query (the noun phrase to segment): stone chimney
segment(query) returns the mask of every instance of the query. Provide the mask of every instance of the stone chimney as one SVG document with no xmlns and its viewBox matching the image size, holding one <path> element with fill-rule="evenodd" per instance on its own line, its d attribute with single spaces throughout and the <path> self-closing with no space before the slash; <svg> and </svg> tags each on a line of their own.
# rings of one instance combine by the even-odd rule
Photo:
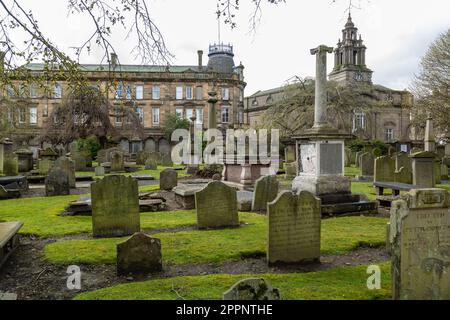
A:
<svg viewBox="0 0 450 320">
<path fill-rule="evenodd" d="M 199 70 L 202 70 L 203 68 L 203 62 L 202 64 L 203 56 L 203 52 L 202 50 L 198 50 L 198 64 Z"/>
<path fill-rule="evenodd" d="M 113 69 L 115 69 L 117 67 L 118 61 L 118 57 L 116 53 L 111 53 L 110 63 Z"/>
</svg>

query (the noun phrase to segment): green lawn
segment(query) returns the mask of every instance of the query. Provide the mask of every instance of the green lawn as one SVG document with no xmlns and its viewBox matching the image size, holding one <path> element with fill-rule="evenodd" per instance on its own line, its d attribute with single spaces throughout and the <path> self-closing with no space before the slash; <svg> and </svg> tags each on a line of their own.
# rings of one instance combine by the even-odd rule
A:
<svg viewBox="0 0 450 320">
<path fill-rule="evenodd" d="M 361 176 L 361 170 L 360 168 L 355 166 L 350 166 L 352 167 L 345 167 L 345 176 L 352 177 Z"/>
<path fill-rule="evenodd" d="M 222 300 L 222 294 L 236 282 L 245 278 L 254 277 L 263 278 L 271 282 L 274 287 L 279 289 L 283 300 L 362 300 L 391 299 L 390 263 L 382 263 L 381 268 L 381 290 L 367 290 L 367 266 L 337 268 L 321 272 L 280 274 L 246 275 L 212 275 L 192 277 L 180 277 L 164 279 L 158 279 L 142 282 L 124 284 L 78 295 L 75 299 L 82 300 L 177 300 L 180 296 L 187 300 Z"/>
<path fill-rule="evenodd" d="M 248 213 L 240 213 L 240 220 L 249 224 L 241 228 L 205 231 L 186 231 L 174 233 L 163 233 L 152 235 L 161 240 L 164 260 L 165 264 L 175 264 L 218 263 L 228 261 L 235 261 L 247 256 L 258 255 L 265 255 L 267 231 L 267 221 L 265 216 Z M 386 225 L 387 219 L 367 217 L 347 217 L 326 220 L 322 221 L 322 254 L 337 254 L 347 252 L 362 246 L 381 246 L 385 244 Z M 74 240 L 57 242 L 44 247 L 45 258 L 48 262 L 67 265 L 72 264 L 113 264 L 116 260 L 116 244 L 124 239 L 113 239 Z M 191 222 L 194 222 L 195 217 L 193 213 Z"/>
<path fill-rule="evenodd" d="M 37 198 L 31 198 L 2 201 L 0 207 L 0 221 L 23 221 L 24 225 L 20 232 L 22 234 L 30 234 L 42 237 L 60 237 L 66 235 L 92 233 L 92 220 L 90 216 L 64 217 L 59 216 L 69 202 L 77 199 L 81 196 L 63 196 L 59 197 Z M 196 217 L 194 211 L 178 211 L 173 212 L 145 213 L 141 214 L 141 224 L 143 229 L 160 229 L 173 228 L 194 225 L 196 224 Z M 159 189 L 159 186 L 147 186 L 140 189 L 142 191 Z"/>
</svg>

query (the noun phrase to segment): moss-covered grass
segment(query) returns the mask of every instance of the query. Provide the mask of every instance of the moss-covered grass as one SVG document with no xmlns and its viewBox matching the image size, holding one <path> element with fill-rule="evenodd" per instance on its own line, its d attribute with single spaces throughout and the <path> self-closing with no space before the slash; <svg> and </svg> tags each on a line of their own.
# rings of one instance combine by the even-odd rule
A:
<svg viewBox="0 0 450 320">
<path fill-rule="evenodd" d="M 350 166 L 352 167 L 345 167 L 345 176 L 352 177 L 361 176 L 361 170 L 360 168 L 355 166 Z"/>
<path fill-rule="evenodd" d="M 381 268 L 381 290 L 367 290 L 367 266 L 349 267 L 344 267 L 320 272 L 283 274 L 269 274 L 257 275 L 271 282 L 272 285 L 280 290 L 281 295 L 283 300 L 364 300 L 391 299 L 391 284 L 389 263 L 382 263 Z M 208 275 L 193 277 L 180 277 L 165 279 L 159 279 L 143 282 L 124 284 L 78 295 L 75 299 L 80 300 L 177 300 L 180 296 L 187 300 L 218 300 L 222 298 L 222 294 L 238 281 L 255 275 Z"/>
<path fill-rule="evenodd" d="M 61 237 L 66 235 L 70 235 L 88 233 L 92 233 L 92 220 L 90 216 L 63 217 L 59 216 L 70 201 L 76 200 L 80 196 L 60 196 L 62 197 L 32 198 L 2 201 L 0 205 L 0 221 L 23 221 L 24 225 L 20 232 L 22 234 L 31 234 L 42 237 Z M 158 229 L 175 228 L 194 225 L 196 224 L 196 217 L 194 211 L 178 211 L 173 212 L 145 213 L 141 214 L 141 226 L 145 229 Z M 158 186 L 148 186 L 140 190 L 151 190 L 158 189 Z"/>
<path fill-rule="evenodd" d="M 267 227 L 267 221 L 265 216 L 247 213 L 240 213 L 240 219 L 249 225 L 236 229 L 229 229 L 205 231 L 187 231 L 172 233 L 162 233 L 153 235 L 161 240 L 164 260 L 166 264 L 218 263 L 239 260 L 243 257 L 257 255 L 265 255 L 266 249 Z M 353 250 L 361 246 L 382 246 L 385 242 L 386 219 L 365 217 L 346 217 L 334 219 L 324 220 L 322 224 L 322 253 L 337 254 Z M 124 239 L 114 239 L 74 240 L 57 242 L 46 246 L 44 251 L 45 259 L 49 262 L 59 264 L 113 264 L 116 260 L 116 244 Z"/>
</svg>

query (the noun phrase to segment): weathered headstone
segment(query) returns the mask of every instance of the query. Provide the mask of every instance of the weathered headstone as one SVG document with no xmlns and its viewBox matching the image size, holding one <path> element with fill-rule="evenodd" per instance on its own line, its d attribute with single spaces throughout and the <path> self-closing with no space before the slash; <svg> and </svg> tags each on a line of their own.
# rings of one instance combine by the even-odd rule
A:
<svg viewBox="0 0 450 320">
<path fill-rule="evenodd" d="M 148 158 L 145 163 L 145 170 L 157 170 L 157 161 L 153 159 L 149 158 Z"/>
<path fill-rule="evenodd" d="M 19 174 L 18 165 L 18 156 L 13 153 L 6 153 L 4 154 L 3 163 L 3 174 L 6 176 L 16 176 Z"/>
<path fill-rule="evenodd" d="M 321 201 L 312 194 L 303 190 L 297 194 L 289 191 L 285 191 L 279 195 L 277 199 L 268 205 L 268 214 L 269 228 L 267 258 L 269 265 L 284 264 L 293 264 L 307 262 L 316 262 L 320 260 L 321 226 Z"/>
<path fill-rule="evenodd" d="M 252 211 L 253 193 L 249 191 L 238 191 L 237 194 L 238 211 L 243 212 L 250 212 Z"/>
<path fill-rule="evenodd" d="M 400 170 L 396 171 L 395 174 L 395 182 L 400 183 L 408 184 L 412 184 L 412 173 L 409 169 L 405 167 L 401 167 Z"/>
<path fill-rule="evenodd" d="M 59 167 L 54 166 L 49 172 L 45 180 L 45 188 L 46 196 L 53 196 L 70 195 L 70 188 L 69 177 L 66 171 Z"/>
<path fill-rule="evenodd" d="M 259 301 L 263 300 L 267 301 L 274 300 L 279 300 L 281 299 L 279 290 L 275 288 L 267 281 L 263 279 L 245 279 L 238 282 L 229 289 L 223 296 L 223 300 L 247 300 Z"/>
<path fill-rule="evenodd" d="M 297 163 L 295 162 L 291 162 L 293 163 L 287 163 L 283 166 L 285 166 L 285 177 L 287 180 L 291 180 L 295 178 L 297 175 Z"/>
<path fill-rule="evenodd" d="M 414 185 L 421 188 L 433 188 L 435 185 L 435 154 L 430 152 L 423 152 L 416 153 L 411 156 L 412 160 L 413 182 Z"/>
<path fill-rule="evenodd" d="M 450 300 L 450 294 L 450 196 L 448 191 L 439 189 L 422 189 L 410 191 L 406 200 L 399 200 L 392 203 L 389 238 L 392 256 L 392 272 L 393 298 L 405 300 Z"/>
<path fill-rule="evenodd" d="M 4 153 L 4 146 L 3 141 L 0 140 L 0 174 L 4 173 L 3 172 Z"/>
<path fill-rule="evenodd" d="M 105 176 L 105 168 L 102 166 L 99 166 L 95 167 L 95 175 L 99 177 L 104 176 Z"/>
<path fill-rule="evenodd" d="M 279 188 L 279 183 L 276 176 L 264 176 L 257 180 L 255 184 L 255 190 L 253 196 L 252 207 L 252 211 L 257 212 L 267 212 L 267 204 L 275 200 L 278 194 Z"/>
<path fill-rule="evenodd" d="M 163 154 L 161 157 L 161 165 L 165 167 L 173 167 L 173 162 L 170 154 Z"/>
<path fill-rule="evenodd" d="M 49 159 L 43 159 L 38 161 L 38 171 L 39 175 L 43 175 L 44 176 L 48 174 L 50 170 L 54 165 L 54 161 Z"/>
<path fill-rule="evenodd" d="M 76 183 L 75 166 L 75 162 L 66 157 L 59 157 L 55 162 L 53 166 L 58 167 L 64 171 L 67 175 L 69 179 L 69 184 L 70 188 L 76 188 Z"/>
<path fill-rule="evenodd" d="M 380 157 L 375 160 L 374 177 L 374 181 L 385 182 L 393 182 L 395 179 L 395 160 L 394 160 L 389 156 L 382 156 L 384 157 Z"/>
<path fill-rule="evenodd" d="M 448 167 L 445 163 L 441 164 L 441 180 L 448 180 L 449 176 L 448 178 L 449 172 Z"/>
<path fill-rule="evenodd" d="M 78 171 L 85 171 L 88 166 L 86 157 L 80 152 L 78 151 L 72 151 L 71 154 L 71 159 L 74 161 L 75 165 L 75 170 Z"/>
<path fill-rule="evenodd" d="M 411 159 L 407 153 L 405 152 L 398 152 L 394 157 L 396 165 L 396 171 L 399 171 L 402 167 L 407 169 L 408 171 L 412 172 L 412 164 Z"/>
<path fill-rule="evenodd" d="M 235 227 L 239 226 L 239 220 L 237 206 L 237 190 L 221 182 L 217 181 L 212 181 L 203 189 L 195 194 L 195 199 L 197 214 L 197 224 L 200 229 L 230 227 Z"/>
<path fill-rule="evenodd" d="M 117 244 L 117 272 L 119 275 L 140 274 L 145 274 L 154 272 L 158 272 L 162 270 L 162 262 L 161 243 L 160 239 L 153 238 L 141 232 L 135 234 L 125 241 Z"/>
<path fill-rule="evenodd" d="M 139 151 L 136 156 L 136 165 L 145 165 L 146 162 L 149 157 L 149 153 L 146 151 Z"/>
<path fill-rule="evenodd" d="M 14 152 L 18 158 L 18 171 L 22 173 L 27 172 L 33 170 L 33 152 L 30 150 L 26 148 L 22 148 Z"/>
<path fill-rule="evenodd" d="M 160 189 L 169 191 L 176 187 L 178 184 L 178 174 L 175 170 L 171 169 L 164 169 L 160 174 Z"/>
<path fill-rule="evenodd" d="M 123 172 L 124 170 L 124 156 L 122 152 L 121 152 L 116 151 L 111 153 L 111 171 L 114 172 Z"/>
<path fill-rule="evenodd" d="M 40 153 L 40 158 L 44 160 L 49 160 L 53 162 L 54 161 L 58 158 L 58 153 L 53 149 L 49 147 L 44 150 L 43 149 Z"/>
<path fill-rule="evenodd" d="M 360 156 L 360 164 L 361 172 L 363 177 L 372 177 L 374 174 L 374 163 L 375 159 L 373 153 L 371 152 L 366 152 Z"/>
<path fill-rule="evenodd" d="M 109 162 L 107 158 L 107 150 L 103 149 L 97 152 L 97 160 L 98 164 L 103 164 L 101 163 Z"/>
<path fill-rule="evenodd" d="M 435 164 L 435 185 L 440 184 L 441 184 L 441 178 L 442 180 L 441 171 L 441 160 L 439 159 L 435 159 L 434 166 Z"/>
<path fill-rule="evenodd" d="M 130 235 L 140 231 L 140 217 L 139 210 L 138 187 L 138 182 L 130 177 L 120 176 L 108 176 L 100 181 L 91 184 L 93 233 L 94 237 L 118 237 Z"/>
</svg>

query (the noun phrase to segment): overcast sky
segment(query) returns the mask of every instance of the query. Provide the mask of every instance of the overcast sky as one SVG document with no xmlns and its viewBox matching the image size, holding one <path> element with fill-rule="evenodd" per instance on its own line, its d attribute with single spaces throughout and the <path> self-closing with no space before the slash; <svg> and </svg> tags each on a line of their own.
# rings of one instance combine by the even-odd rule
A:
<svg viewBox="0 0 450 320">
<path fill-rule="evenodd" d="M 321 44 L 335 46 L 341 35 L 341 31 L 348 17 L 345 11 L 348 0 L 337 0 L 337 4 L 330 0 L 286 0 L 286 4 L 276 6 L 264 4 L 261 22 L 255 35 L 249 34 L 249 25 L 248 20 L 251 10 L 250 0 L 241 0 L 241 9 L 237 19 L 238 27 L 232 31 L 228 26 L 221 26 L 223 42 L 234 44 L 235 64 L 242 62 L 246 68 L 245 73 L 247 84 L 246 95 L 262 90 L 283 85 L 285 81 L 295 75 L 302 77 L 314 76 L 314 59 L 308 50 Z M 362 9 L 352 11 L 353 20 L 359 30 L 368 49 L 366 60 L 368 67 L 374 71 L 374 82 L 396 89 L 406 89 L 418 69 L 418 65 L 428 46 L 441 33 L 450 28 L 450 0 L 440 0 L 415 1 L 408 0 L 361 0 Z M 193 65 L 197 63 L 197 50 L 202 49 L 207 52 L 208 44 L 217 42 L 216 0 L 147 0 L 152 16 L 164 35 L 169 48 L 176 57 L 173 64 Z M 78 45 L 87 37 L 91 28 L 89 20 L 78 15 L 67 16 L 67 0 L 22 0 L 25 6 L 33 10 L 43 30 L 62 49 Z M 113 42 L 120 57 L 121 63 L 136 63 L 130 53 L 133 46 L 133 39 L 124 40 L 125 33 L 116 28 L 113 37 Z M 99 63 L 100 56 L 98 52 L 82 57 L 81 63 Z M 333 63 L 333 56 L 329 55 L 329 72 Z"/>
</svg>

